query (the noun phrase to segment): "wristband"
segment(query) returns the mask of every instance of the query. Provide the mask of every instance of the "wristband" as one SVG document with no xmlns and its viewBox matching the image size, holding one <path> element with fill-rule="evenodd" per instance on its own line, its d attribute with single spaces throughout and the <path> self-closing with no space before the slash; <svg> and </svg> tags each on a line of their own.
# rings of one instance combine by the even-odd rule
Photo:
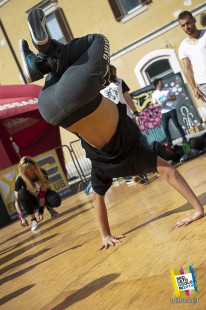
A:
<svg viewBox="0 0 206 310">
<path fill-rule="evenodd" d="M 24 216 L 21 212 L 19 215 L 18 213 L 18 218 L 20 219 L 24 218 Z"/>
<path fill-rule="evenodd" d="M 43 216 L 44 212 L 44 206 L 39 206 L 39 214 L 42 214 Z"/>
<path fill-rule="evenodd" d="M 140 116 L 139 115 L 138 111 L 136 111 L 132 114 L 136 117 Z"/>
<path fill-rule="evenodd" d="M 40 196 L 38 197 L 42 198 L 46 198 L 46 193 L 48 192 L 44 191 L 40 191 Z"/>
</svg>

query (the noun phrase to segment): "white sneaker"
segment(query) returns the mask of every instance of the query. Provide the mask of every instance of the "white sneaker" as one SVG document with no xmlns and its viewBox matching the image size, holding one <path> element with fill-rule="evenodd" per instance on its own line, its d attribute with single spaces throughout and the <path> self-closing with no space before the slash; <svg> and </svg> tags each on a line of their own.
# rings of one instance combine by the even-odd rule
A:
<svg viewBox="0 0 206 310">
<path fill-rule="evenodd" d="M 39 228 L 39 223 L 38 225 L 37 221 L 33 220 L 32 223 L 31 231 L 33 231 Z"/>
</svg>

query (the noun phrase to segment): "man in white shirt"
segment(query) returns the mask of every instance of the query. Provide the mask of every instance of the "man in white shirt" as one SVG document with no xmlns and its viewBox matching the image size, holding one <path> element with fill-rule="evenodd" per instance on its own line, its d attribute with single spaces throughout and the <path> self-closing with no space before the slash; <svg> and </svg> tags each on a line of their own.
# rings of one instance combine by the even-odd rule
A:
<svg viewBox="0 0 206 310">
<path fill-rule="evenodd" d="M 175 109 L 173 101 L 175 101 L 176 97 L 172 91 L 168 88 L 163 88 L 163 84 L 162 79 L 156 79 L 153 84 L 156 88 L 152 95 L 152 100 L 154 108 L 161 107 L 161 119 L 163 128 L 166 136 L 167 142 L 170 146 L 172 146 L 172 142 L 171 135 L 169 129 L 169 120 L 171 119 L 178 130 L 183 140 L 182 143 L 187 143 L 187 138 L 186 140 L 185 134 L 178 120 L 177 115 L 176 109 Z"/>
<path fill-rule="evenodd" d="M 179 47 L 179 59 L 183 61 L 184 68 L 186 76 L 193 90 L 195 97 L 202 100 L 204 106 L 206 107 L 206 30 L 198 30 L 196 27 L 196 20 L 193 16 L 189 11 L 183 11 L 178 17 L 179 23 L 183 30 L 188 36 L 183 40 Z"/>
</svg>

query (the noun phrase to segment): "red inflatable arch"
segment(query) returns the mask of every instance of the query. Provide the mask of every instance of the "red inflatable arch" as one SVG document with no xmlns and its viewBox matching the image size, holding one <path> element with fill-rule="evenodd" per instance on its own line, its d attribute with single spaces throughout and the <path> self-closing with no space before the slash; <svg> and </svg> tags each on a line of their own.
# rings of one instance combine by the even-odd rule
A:
<svg viewBox="0 0 206 310">
<path fill-rule="evenodd" d="M 61 141 L 59 128 L 48 123 L 42 118 L 39 112 L 37 99 L 42 86 L 34 85 L 6 85 L 4 86 L 0 86 L 0 158 L 1 156 L 0 165 L 0 170 L 4 169 L 19 162 L 20 157 L 27 155 L 34 156 L 44 153 L 61 145 Z M 61 149 L 57 151 L 62 167 L 65 173 L 65 168 L 63 155 Z"/>
</svg>

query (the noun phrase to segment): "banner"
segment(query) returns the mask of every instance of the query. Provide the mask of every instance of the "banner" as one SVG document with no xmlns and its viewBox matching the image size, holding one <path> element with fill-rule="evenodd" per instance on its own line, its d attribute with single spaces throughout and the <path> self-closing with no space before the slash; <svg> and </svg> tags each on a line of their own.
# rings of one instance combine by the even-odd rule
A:
<svg viewBox="0 0 206 310">
<path fill-rule="evenodd" d="M 0 171 L 0 190 L 2 198 L 9 214 L 12 220 L 13 218 L 12 214 L 16 213 L 15 204 L 14 206 L 15 198 L 14 192 L 15 182 L 16 178 L 18 174 L 18 171 L 17 164 L 6 169 Z"/>
<path fill-rule="evenodd" d="M 41 168 L 45 169 L 48 175 L 49 183 L 51 189 L 59 193 L 60 196 L 63 197 L 67 196 L 70 192 L 69 185 L 67 180 L 63 171 L 57 155 L 56 150 L 52 150 L 47 152 L 46 152 L 37 156 L 33 157 L 34 159 L 38 164 Z"/>
<path fill-rule="evenodd" d="M 68 196 L 69 192 L 70 192 L 68 182 L 63 171 L 61 166 L 57 155 L 55 150 L 52 150 L 32 158 L 39 164 L 41 168 L 45 169 L 48 175 L 49 180 L 49 184 L 52 190 L 58 192 L 61 197 Z M 0 171 L 0 192 L 3 200 L 11 219 L 15 219 L 16 217 L 15 200 L 15 196 L 14 192 L 15 184 L 16 177 L 18 176 L 18 165 L 15 165 Z"/>
</svg>

